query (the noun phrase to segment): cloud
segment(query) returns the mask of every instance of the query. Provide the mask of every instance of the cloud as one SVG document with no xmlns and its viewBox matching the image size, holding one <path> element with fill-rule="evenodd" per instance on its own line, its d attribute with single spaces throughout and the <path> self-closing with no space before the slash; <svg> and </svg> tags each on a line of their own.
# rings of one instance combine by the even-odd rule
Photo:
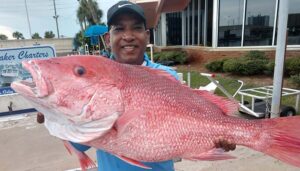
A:
<svg viewBox="0 0 300 171">
<path fill-rule="evenodd" d="M 7 36 L 9 40 L 10 39 L 13 39 L 12 35 L 14 31 L 13 30 L 12 28 L 5 26 L 1 26 L 0 24 L 0 34 L 3 34 Z"/>
</svg>

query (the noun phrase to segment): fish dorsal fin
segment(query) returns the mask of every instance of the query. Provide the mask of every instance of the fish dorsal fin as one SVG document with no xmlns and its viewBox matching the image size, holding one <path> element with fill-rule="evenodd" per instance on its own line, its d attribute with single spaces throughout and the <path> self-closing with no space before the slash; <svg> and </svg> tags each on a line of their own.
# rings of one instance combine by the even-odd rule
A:
<svg viewBox="0 0 300 171">
<path fill-rule="evenodd" d="M 153 168 L 147 166 L 140 162 L 130 158 L 123 156 L 117 155 L 115 156 L 122 160 L 132 165 L 145 169 L 149 169 L 149 170 Z"/>
<path fill-rule="evenodd" d="M 184 159 L 193 160 L 198 160 L 213 161 L 220 160 L 235 159 L 236 157 L 230 155 L 225 153 L 225 151 L 221 148 L 215 148 L 213 149 L 208 151 L 195 156 L 187 157 Z"/>
<path fill-rule="evenodd" d="M 144 66 L 139 66 L 141 67 L 145 70 L 149 72 L 150 73 L 152 73 L 159 76 L 162 76 L 169 79 L 169 80 L 173 81 L 177 83 L 180 83 L 179 80 L 176 79 L 176 78 L 166 71 L 161 69 L 157 69 L 151 68 Z"/>
<path fill-rule="evenodd" d="M 237 101 L 228 99 L 224 97 L 218 96 L 210 92 L 203 90 L 193 90 L 195 93 L 199 95 L 203 98 L 218 106 L 226 115 L 235 116 L 236 112 L 237 113 L 239 105 Z"/>
</svg>

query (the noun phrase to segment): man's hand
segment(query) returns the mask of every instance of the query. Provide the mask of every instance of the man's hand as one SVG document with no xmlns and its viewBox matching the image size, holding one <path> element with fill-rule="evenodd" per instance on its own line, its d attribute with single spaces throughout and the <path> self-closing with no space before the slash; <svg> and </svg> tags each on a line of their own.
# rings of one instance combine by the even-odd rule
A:
<svg viewBox="0 0 300 171">
<path fill-rule="evenodd" d="M 44 119 L 45 121 L 44 116 L 42 113 L 38 112 L 37 115 L 37 122 L 41 124 L 44 123 Z"/>
<path fill-rule="evenodd" d="M 234 144 L 226 140 L 222 140 L 222 139 L 220 140 L 215 142 L 215 147 L 217 148 L 221 148 L 225 150 L 223 151 L 229 152 L 227 151 L 232 151 L 236 149 L 236 144 Z"/>
</svg>

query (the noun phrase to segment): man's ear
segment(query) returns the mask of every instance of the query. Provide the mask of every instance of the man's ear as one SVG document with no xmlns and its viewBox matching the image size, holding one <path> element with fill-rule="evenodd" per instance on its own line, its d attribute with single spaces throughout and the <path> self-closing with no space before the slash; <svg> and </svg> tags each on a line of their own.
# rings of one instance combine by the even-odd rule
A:
<svg viewBox="0 0 300 171">
<path fill-rule="evenodd" d="M 111 33 L 107 32 L 104 34 L 104 38 L 106 46 L 106 47 L 110 48 L 110 34 Z"/>
</svg>

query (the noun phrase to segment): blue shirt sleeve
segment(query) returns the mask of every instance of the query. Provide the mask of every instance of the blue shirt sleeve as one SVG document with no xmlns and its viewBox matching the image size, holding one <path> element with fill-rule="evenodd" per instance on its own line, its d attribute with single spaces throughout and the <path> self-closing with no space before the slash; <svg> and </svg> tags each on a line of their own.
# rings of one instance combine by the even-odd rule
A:
<svg viewBox="0 0 300 171">
<path fill-rule="evenodd" d="M 122 160 L 111 154 L 101 150 L 97 150 L 98 170 L 99 171 L 149 171 L 148 169 L 144 169 L 127 163 Z M 152 168 L 151 171 L 174 171 L 174 165 L 172 160 L 167 160 L 169 161 L 153 162 L 142 162 L 143 164 Z"/>
<path fill-rule="evenodd" d="M 74 148 L 75 148 L 79 151 L 83 152 L 89 149 L 91 147 L 89 146 L 88 146 L 76 143 L 72 142 L 70 142 Z"/>
<path fill-rule="evenodd" d="M 144 55 L 144 59 L 146 62 L 146 66 L 154 69 L 159 69 L 163 70 L 167 72 L 178 80 L 179 80 L 179 79 L 178 75 L 176 71 L 170 67 L 166 66 L 156 63 L 151 62 L 146 54 Z"/>
</svg>

